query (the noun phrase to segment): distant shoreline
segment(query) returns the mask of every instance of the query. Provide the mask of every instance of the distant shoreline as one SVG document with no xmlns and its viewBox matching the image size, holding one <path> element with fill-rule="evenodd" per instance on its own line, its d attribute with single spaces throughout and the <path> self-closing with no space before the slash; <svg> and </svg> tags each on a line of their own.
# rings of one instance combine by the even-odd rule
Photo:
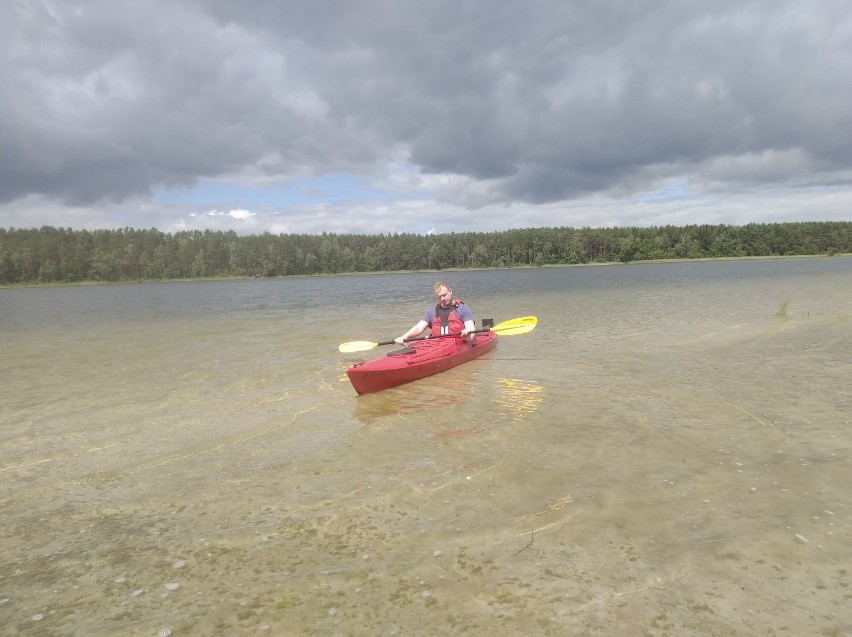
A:
<svg viewBox="0 0 852 637">
<path fill-rule="evenodd" d="M 105 281 L 51 282 L 16 284 L 0 284 L 0 289 L 60 287 L 114 285 L 232 281 L 253 280 L 275 280 L 345 276 L 409 274 L 422 273 L 452 273 L 476 271 L 586 267 L 605 266 L 628 266 L 658 264 L 671 264 L 718 261 L 753 261 L 807 259 L 847 258 L 852 257 L 852 253 L 837 253 L 832 255 L 824 254 L 802 255 L 776 255 L 659 259 L 647 259 L 626 262 L 614 261 L 571 264 L 547 264 L 539 266 L 530 265 L 495 267 L 460 268 L 405 270 L 361 272 L 348 272 L 292 275 L 266 277 L 248 276 L 197 277 L 185 278 Z"/>
</svg>

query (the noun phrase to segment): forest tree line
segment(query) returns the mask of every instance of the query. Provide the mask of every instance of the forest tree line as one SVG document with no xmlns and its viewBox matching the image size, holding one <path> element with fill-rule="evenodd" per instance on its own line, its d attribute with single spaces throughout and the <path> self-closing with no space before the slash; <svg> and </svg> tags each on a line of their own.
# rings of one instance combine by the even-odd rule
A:
<svg viewBox="0 0 852 637">
<path fill-rule="evenodd" d="M 554 227 L 426 235 L 410 234 L 269 234 L 241 236 L 232 231 L 181 231 L 170 234 L 154 229 L 75 230 L 46 226 L 36 229 L 0 229 L 0 285 L 101 281 L 140 281 L 218 277 L 263 277 L 370 272 L 514 267 L 672 259 L 832 254 L 852 252 L 852 222 L 799 222 L 764 224 L 594 228 Z"/>
</svg>

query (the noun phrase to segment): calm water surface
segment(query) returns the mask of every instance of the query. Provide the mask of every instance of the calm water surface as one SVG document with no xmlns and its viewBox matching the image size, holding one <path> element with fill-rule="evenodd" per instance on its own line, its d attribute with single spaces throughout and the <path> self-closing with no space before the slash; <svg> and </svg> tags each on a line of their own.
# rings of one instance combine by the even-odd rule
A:
<svg viewBox="0 0 852 637">
<path fill-rule="evenodd" d="M 852 258 L 646 264 L 447 273 L 445 277 L 481 320 L 537 315 L 540 325 L 527 335 L 501 337 L 496 351 L 433 379 L 358 398 L 345 377 L 346 366 L 388 350 L 340 355 L 336 345 L 349 340 L 386 341 L 413 325 L 430 301 L 434 273 L 0 290 L 0 634 L 91 635 L 840 635 L 851 634 L 852 458 Z"/>
</svg>

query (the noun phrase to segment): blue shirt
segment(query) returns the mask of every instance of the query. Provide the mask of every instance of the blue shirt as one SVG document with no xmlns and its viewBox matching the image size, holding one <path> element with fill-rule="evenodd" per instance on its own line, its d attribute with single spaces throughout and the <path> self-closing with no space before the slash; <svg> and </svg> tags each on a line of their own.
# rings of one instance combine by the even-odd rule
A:
<svg viewBox="0 0 852 637">
<path fill-rule="evenodd" d="M 466 304 L 462 303 L 455 307 L 457 315 L 462 322 L 473 321 L 473 316 L 471 311 Z M 422 320 L 430 326 L 432 325 L 436 317 L 436 306 L 432 306 L 425 313 Z"/>
</svg>

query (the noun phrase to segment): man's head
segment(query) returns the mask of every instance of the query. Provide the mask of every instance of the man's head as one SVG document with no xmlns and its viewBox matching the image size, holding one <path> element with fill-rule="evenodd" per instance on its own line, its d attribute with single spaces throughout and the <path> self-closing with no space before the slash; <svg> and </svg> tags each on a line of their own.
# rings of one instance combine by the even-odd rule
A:
<svg viewBox="0 0 852 637">
<path fill-rule="evenodd" d="M 449 307 L 453 302 L 452 290 L 445 282 L 439 282 L 434 285 L 435 294 L 438 304 L 443 307 Z"/>
</svg>

